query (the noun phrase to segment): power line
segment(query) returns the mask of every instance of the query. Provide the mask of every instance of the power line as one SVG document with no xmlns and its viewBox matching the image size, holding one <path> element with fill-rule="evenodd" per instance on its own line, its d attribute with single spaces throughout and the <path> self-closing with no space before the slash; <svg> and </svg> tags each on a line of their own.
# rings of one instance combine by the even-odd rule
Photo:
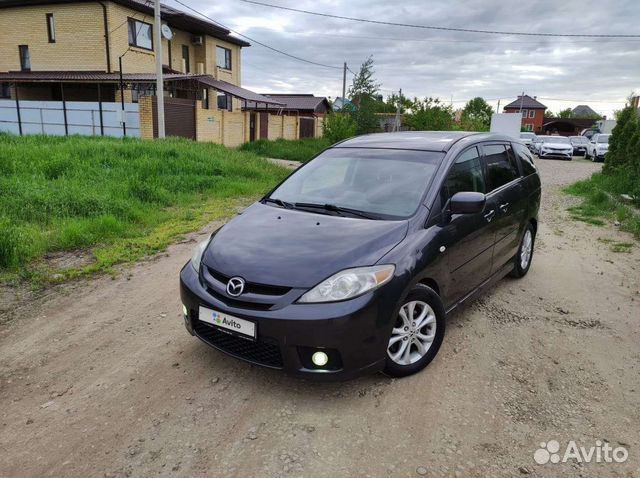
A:
<svg viewBox="0 0 640 478">
<path fill-rule="evenodd" d="M 232 32 L 239 36 L 244 38 L 249 41 L 290 58 L 310 64 L 327 68 L 336 69 L 341 69 L 344 67 L 324 64 L 293 55 L 268 45 L 257 40 L 232 29 L 220 23 L 203 13 L 187 5 L 180 0 L 173 0 L 177 3 L 197 14 L 207 19 L 215 24 Z"/>
<path fill-rule="evenodd" d="M 458 28 L 427 25 L 421 25 L 374 20 L 316 12 L 260 2 L 253 0 L 240 0 L 246 3 L 311 15 L 367 23 L 391 26 L 446 31 L 503 35 L 533 36 L 538 37 L 569 37 L 592 38 L 640 38 L 640 35 L 634 34 L 574 34 L 540 33 L 490 30 Z"/>
<path fill-rule="evenodd" d="M 349 35 L 329 33 L 313 32 L 286 32 L 278 32 L 285 35 L 325 36 L 335 38 L 350 38 L 389 41 L 412 42 L 439 43 L 493 43 L 520 44 L 540 44 L 541 40 L 519 41 L 507 40 L 498 38 L 487 40 L 476 40 L 446 39 L 406 38 L 392 37 Z M 577 43 L 581 44 L 606 42 L 607 43 L 627 43 L 640 42 L 640 39 L 605 39 L 572 41 L 570 40 L 566 43 Z"/>
</svg>

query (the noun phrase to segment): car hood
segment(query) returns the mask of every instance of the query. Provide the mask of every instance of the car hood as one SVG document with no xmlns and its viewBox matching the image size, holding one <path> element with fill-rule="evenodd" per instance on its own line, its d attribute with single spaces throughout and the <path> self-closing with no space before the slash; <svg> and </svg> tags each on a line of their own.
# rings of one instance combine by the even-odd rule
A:
<svg viewBox="0 0 640 478">
<path fill-rule="evenodd" d="M 202 263 L 226 276 L 240 276 L 248 282 L 269 285 L 308 288 L 313 287 L 329 276 L 345 268 L 373 265 L 405 237 L 408 229 L 408 221 L 395 221 L 373 220 L 326 215 L 296 210 L 291 210 L 255 203 L 233 219 L 217 232 L 203 255 Z"/>
</svg>

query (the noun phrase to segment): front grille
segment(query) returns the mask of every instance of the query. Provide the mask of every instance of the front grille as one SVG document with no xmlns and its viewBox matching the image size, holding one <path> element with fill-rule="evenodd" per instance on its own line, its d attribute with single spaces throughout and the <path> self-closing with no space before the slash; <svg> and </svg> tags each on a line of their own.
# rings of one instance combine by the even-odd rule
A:
<svg viewBox="0 0 640 478">
<path fill-rule="evenodd" d="M 270 343 L 264 337 L 255 342 L 225 333 L 216 328 L 196 319 L 193 323 L 194 332 L 203 340 L 210 345 L 220 350 L 236 357 L 242 359 L 261 365 L 279 369 L 283 368 L 283 361 L 279 346 L 274 343 Z"/>
<path fill-rule="evenodd" d="M 262 311 L 268 310 L 274 305 L 271 303 L 266 303 L 250 302 L 228 297 L 228 296 L 221 294 L 212 287 L 207 285 L 207 290 L 211 295 L 227 305 L 232 307 L 251 310 Z"/>
<path fill-rule="evenodd" d="M 251 293 L 261 295 L 278 296 L 282 296 L 289 292 L 292 288 L 286 287 L 253 283 L 251 282 L 246 282 L 244 292 L 247 293 Z M 208 267 L 208 271 L 211 275 L 225 286 L 231 277 L 221 273 L 218 271 Z"/>
</svg>

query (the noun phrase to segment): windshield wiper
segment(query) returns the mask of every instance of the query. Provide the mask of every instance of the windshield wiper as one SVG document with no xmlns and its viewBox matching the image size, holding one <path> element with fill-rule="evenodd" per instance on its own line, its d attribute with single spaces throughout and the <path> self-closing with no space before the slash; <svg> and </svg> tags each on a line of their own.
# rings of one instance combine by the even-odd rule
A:
<svg viewBox="0 0 640 478">
<path fill-rule="evenodd" d="M 281 207 L 288 209 L 293 209 L 294 205 L 288 202 L 286 202 L 280 199 L 268 197 L 263 199 L 263 202 L 268 203 L 273 203 L 278 205 Z"/>
<path fill-rule="evenodd" d="M 294 207 L 299 208 L 309 208 L 322 209 L 326 211 L 335 212 L 341 215 L 348 214 L 368 219 L 379 219 L 379 217 L 373 214 L 368 213 L 360 210 L 349 208 L 342 207 L 332 204 L 306 203 L 302 202 L 298 202 L 293 204 Z"/>
</svg>

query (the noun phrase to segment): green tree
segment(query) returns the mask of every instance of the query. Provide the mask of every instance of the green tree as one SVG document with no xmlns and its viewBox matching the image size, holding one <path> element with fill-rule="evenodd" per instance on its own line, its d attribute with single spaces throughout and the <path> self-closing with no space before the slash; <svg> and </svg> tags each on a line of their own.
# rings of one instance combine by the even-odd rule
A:
<svg viewBox="0 0 640 478">
<path fill-rule="evenodd" d="M 490 126 L 493 110 L 489 104 L 481 97 L 477 97 L 468 101 L 463 109 L 461 117 L 461 125 L 463 130 L 470 131 L 488 131 Z"/>
<path fill-rule="evenodd" d="M 353 103 L 357 106 L 356 110 L 351 112 L 352 117 L 356 125 L 356 134 L 365 134 L 379 131 L 380 127 L 379 122 L 375 114 L 380 103 L 377 96 L 380 85 L 374 78 L 374 64 L 373 57 L 369 55 L 369 58 L 362 64 L 358 73 L 354 76 L 352 84 L 349 89 L 349 95 Z"/>
<path fill-rule="evenodd" d="M 446 131 L 454 129 L 454 123 L 453 110 L 450 105 L 446 105 L 437 98 L 433 98 L 429 97 L 422 100 L 415 98 L 411 107 L 411 112 L 405 115 L 403 121 L 406 126 L 413 130 L 434 130 Z"/>
<path fill-rule="evenodd" d="M 628 102 L 625 108 L 616 113 L 616 125 L 609 140 L 609 149 L 606 155 L 604 168 L 605 172 L 628 167 L 631 165 L 629 153 L 632 142 L 632 138 L 639 127 L 638 115 L 635 108 Z"/>
<path fill-rule="evenodd" d="M 574 114 L 571 108 L 566 108 L 564 109 L 559 111 L 556 117 L 565 119 L 574 118 Z"/>
<path fill-rule="evenodd" d="M 353 78 L 352 84 L 349 88 L 348 95 L 352 100 L 357 100 L 361 97 L 374 97 L 378 92 L 381 85 L 374 79 L 374 63 L 373 56 L 369 56 L 367 60 L 362 64 L 358 73 Z"/>
<path fill-rule="evenodd" d="M 546 109 L 544 113 L 544 118 L 553 118 L 555 117 L 554 113 L 550 110 Z"/>
<path fill-rule="evenodd" d="M 356 134 L 356 124 L 350 113 L 331 113 L 327 115 L 323 124 L 323 135 L 333 144 L 353 136 Z"/>
</svg>

